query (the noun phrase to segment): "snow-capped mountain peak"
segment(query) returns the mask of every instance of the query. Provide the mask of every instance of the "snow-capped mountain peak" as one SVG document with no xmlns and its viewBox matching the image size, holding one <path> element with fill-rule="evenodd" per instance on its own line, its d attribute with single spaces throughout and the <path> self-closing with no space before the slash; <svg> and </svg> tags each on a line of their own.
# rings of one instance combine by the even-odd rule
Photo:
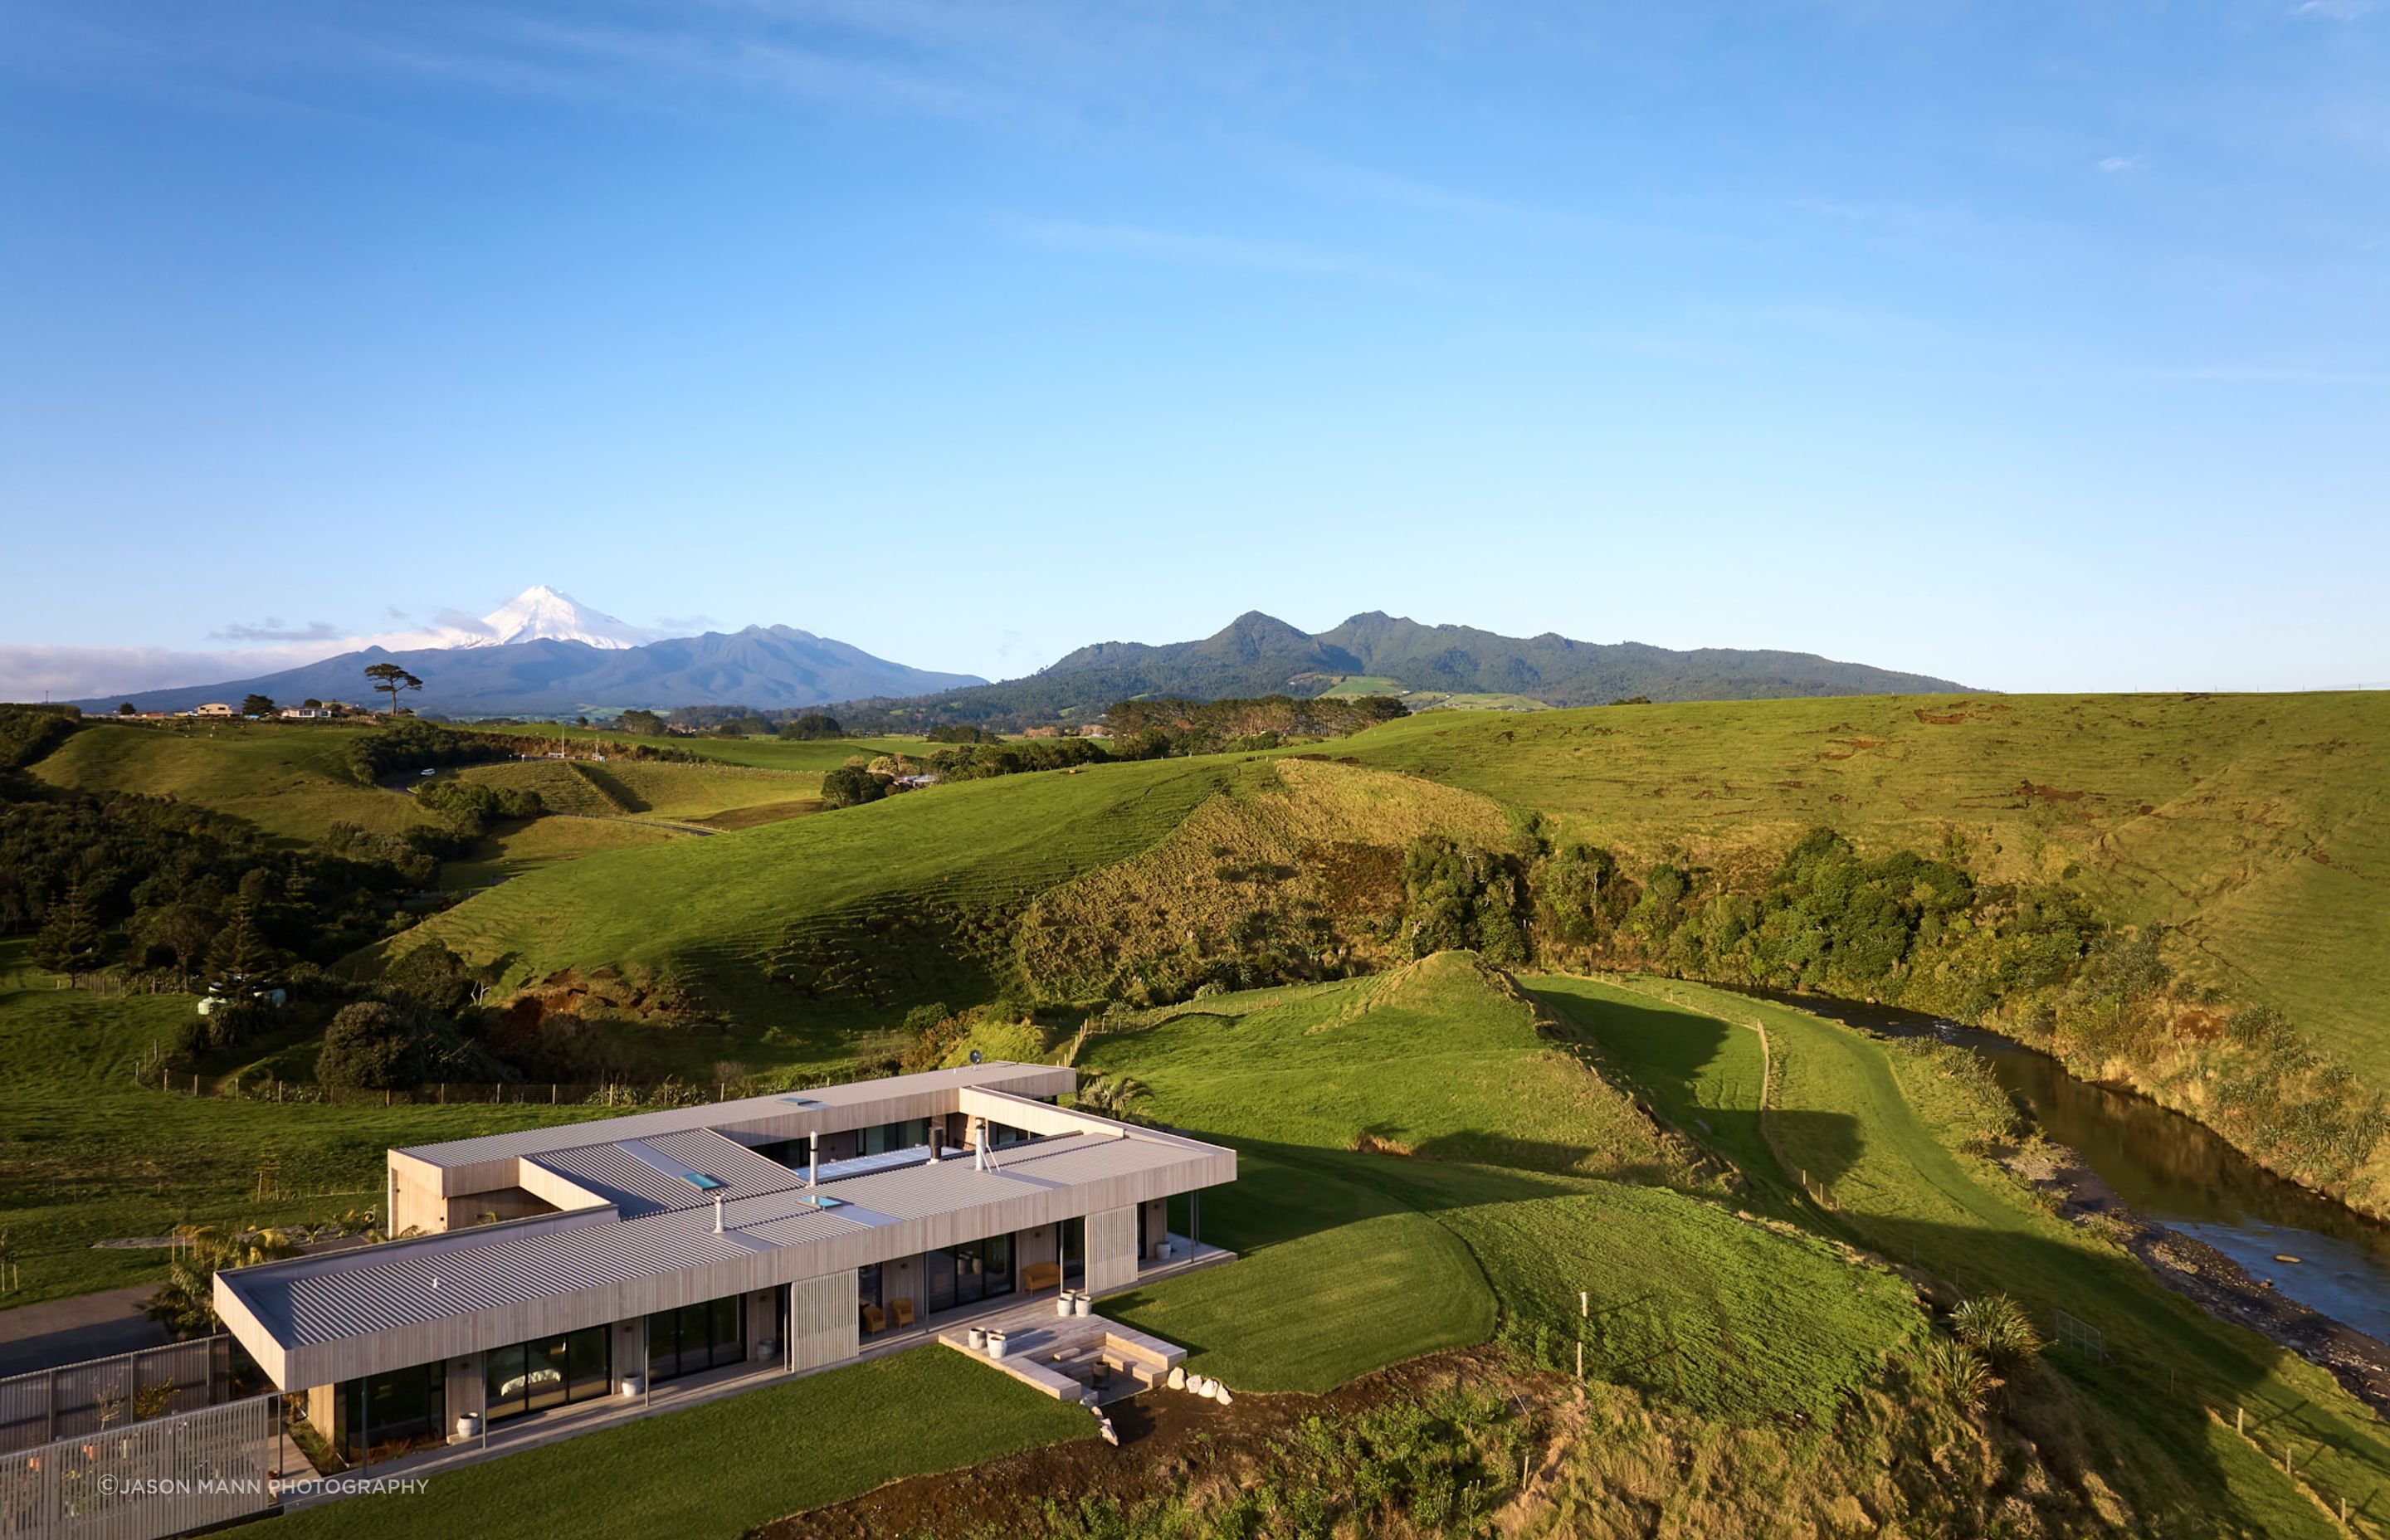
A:
<svg viewBox="0 0 2390 1540">
<path fill-rule="evenodd" d="M 482 619 L 480 629 L 456 626 L 456 639 L 447 645 L 461 647 L 493 647 L 542 639 L 574 641 L 603 649 L 629 649 L 657 639 L 654 634 L 578 603 L 572 597 L 543 584 L 528 588 Z"/>
</svg>

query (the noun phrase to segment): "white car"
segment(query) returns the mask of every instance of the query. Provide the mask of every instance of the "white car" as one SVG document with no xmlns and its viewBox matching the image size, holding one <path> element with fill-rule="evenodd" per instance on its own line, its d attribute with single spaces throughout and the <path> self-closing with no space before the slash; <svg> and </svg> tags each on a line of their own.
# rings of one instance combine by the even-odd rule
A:
<svg viewBox="0 0 2390 1540">
<path fill-rule="evenodd" d="M 419 772 L 420 776 L 429 778 L 437 776 L 437 768 L 425 768 Z"/>
</svg>

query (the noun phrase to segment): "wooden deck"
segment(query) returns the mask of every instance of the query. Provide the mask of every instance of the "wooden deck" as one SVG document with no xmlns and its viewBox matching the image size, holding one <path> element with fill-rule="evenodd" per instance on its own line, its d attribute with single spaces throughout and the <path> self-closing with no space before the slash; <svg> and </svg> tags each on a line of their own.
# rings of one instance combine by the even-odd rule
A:
<svg viewBox="0 0 2390 1540">
<path fill-rule="evenodd" d="M 1183 1348 L 1100 1315 L 1058 1316 L 1053 1297 L 1043 1294 L 1018 1306 L 939 1333 L 940 1342 L 1058 1398 L 1077 1402 L 1092 1393 L 1099 1404 L 1131 1395 L 1161 1383 L 1188 1355 Z M 1008 1352 L 1000 1360 L 969 1345 L 969 1328 L 1000 1328 L 1008 1333 Z"/>
</svg>

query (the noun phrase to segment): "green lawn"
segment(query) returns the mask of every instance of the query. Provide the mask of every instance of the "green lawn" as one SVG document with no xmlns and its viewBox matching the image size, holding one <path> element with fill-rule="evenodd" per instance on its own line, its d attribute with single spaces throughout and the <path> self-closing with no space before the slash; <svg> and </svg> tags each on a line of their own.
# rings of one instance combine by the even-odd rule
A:
<svg viewBox="0 0 2390 1540">
<path fill-rule="evenodd" d="M 846 1498 L 903 1477 L 973 1465 L 1024 1448 L 1095 1433 L 1089 1415 L 939 1345 L 924 1347 L 435 1475 L 422 1494 L 355 1496 L 269 1521 L 251 1532 L 266 1540 L 469 1537 L 472 1540 L 571 1536 L 575 1540 L 729 1540 L 775 1517 Z"/>
<path fill-rule="evenodd" d="M 1370 1184 L 1367 1169 L 1335 1169 L 1310 1151 L 1240 1142 L 1239 1178 L 1234 1187 L 1214 1191 L 1202 1217 L 1202 1238 L 1240 1252 L 1238 1262 L 1108 1300 L 1104 1312 L 1190 1349 L 1190 1365 L 1241 1390 L 1326 1392 L 1361 1374 L 1429 1352 L 1484 1341 L 1497 1326 L 1495 1302 L 1484 1277 L 1459 1236 Z M 1183 1201 L 1174 1224 L 1184 1229 Z"/>
<path fill-rule="evenodd" d="M 1330 1149 L 1351 1149 L 1366 1139 L 1428 1156 L 1523 1168 L 1666 1181 L 1681 1179 L 1650 1124 L 1561 1047 L 1538 1036 L 1530 1007 L 1467 954 L 1442 954 L 1394 972 L 1323 985 L 1231 995 L 1173 1010 L 1162 1023 L 1128 1038 L 1098 1039 L 1082 1061 L 1122 1070 L 1164 1091 L 1173 1121 L 1248 1139 Z"/>
<path fill-rule="evenodd" d="M 1853 1267 L 1831 1248 L 1741 1221 L 1715 1203 L 1661 1187 L 1587 1178 L 1593 1171 L 1642 1183 L 1706 1184 L 1652 1135 L 1624 1097 L 1533 1032 L 1528 1007 L 1465 956 L 1446 954 L 1381 979 L 1219 997 L 1138 1032 L 1094 1040 L 1082 1061 L 1148 1084 L 1157 1115 L 1240 1149 L 1240 1180 L 1205 1205 L 1203 1237 L 1245 1253 L 1233 1267 L 1160 1284 L 1106 1307 L 1196 1350 L 1189 1360 L 1236 1387 L 1324 1389 L 1366 1369 L 1509 1328 L 1521 1346 L 1560 1366 L 1584 1332 L 1589 1369 L 1701 1410 L 1745 1416 L 1790 1409 L 1821 1413 L 1922 1326 L 1903 1285 L 1882 1272 Z M 1407 1156 L 1354 1149 L 1361 1136 L 1419 1152 Z"/>
</svg>

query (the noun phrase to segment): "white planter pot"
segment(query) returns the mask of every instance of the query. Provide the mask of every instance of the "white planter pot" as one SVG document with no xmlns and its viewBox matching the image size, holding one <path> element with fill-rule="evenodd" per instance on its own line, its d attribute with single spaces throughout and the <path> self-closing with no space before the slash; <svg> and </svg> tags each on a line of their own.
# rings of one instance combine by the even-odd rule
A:
<svg viewBox="0 0 2390 1540">
<path fill-rule="evenodd" d="M 480 1414 L 465 1413 L 456 1418 L 456 1433 L 461 1439 L 470 1439 L 478 1437 L 481 1431 L 482 1420 Z"/>
<path fill-rule="evenodd" d="M 1067 1292 L 1058 1295 L 1056 1301 L 1056 1313 L 1059 1317 L 1068 1317 L 1073 1314 L 1073 1300 L 1072 1294 Z"/>
<path fill-rule="evenodd" d="M 1079 1316 L 1086 1316 L 1092 1314 L 1092 1296 L 1085 1292 L 1081 1292 L 1073 1297 L 1073 1315 Z"/>
<path fill-rule="evenodd" d="M 979 1327 L 973 1327 L 969 1329 L 967 1336 L 970 1347 L 975 1351 L 983 1351 L 987 1348 L 988 1337 L 986 1329 Z"/>
<path fill-rule="evenodd" d="M 1008 1349 L 1007 1333 L 999 1328 L 987 1331 L 986 1348 L 990 1357 L 999 1359 L 1007 1355 Z"/>
<path fill-rule="evenodd" d="M 618 1390 L 621 1396 L 624 1398 L 636 1398 L 641 1395 L 644 1390 L 644 1377 L 637 1374 L 626 1374 L 620 1378 Z"/>
</svg>

